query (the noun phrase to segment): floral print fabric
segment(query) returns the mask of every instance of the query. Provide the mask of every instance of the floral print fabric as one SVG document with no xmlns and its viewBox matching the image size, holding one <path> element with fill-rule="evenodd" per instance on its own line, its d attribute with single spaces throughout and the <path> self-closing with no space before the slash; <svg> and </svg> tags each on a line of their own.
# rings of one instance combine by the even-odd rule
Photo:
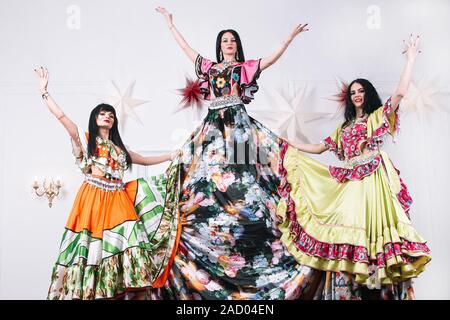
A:
<svg viewBox="0 0 450 320">
<path fill-rule="evenodd" d="M 298 298 L 309 283 L 318 273 L 308 267 L 299 265 L 287 252 L 279 238 L 275 213 L 279 198 L 277 190 L 279 184 L 278 169 L 280 139 L 257 121 L 249 117 L 243 105 L 236 105 L 231 107 L 214 110 L 210 110 L 204 122 L 192 135 L 182 148 L 182 154 L 179 159 L 181 171 L 180 210 L 182 228 L 179 245 L 170 272 L 169 279 L 164 288 L 154 291 L 154 298 L 177 299 L 291 299 Z"/>
</svg>

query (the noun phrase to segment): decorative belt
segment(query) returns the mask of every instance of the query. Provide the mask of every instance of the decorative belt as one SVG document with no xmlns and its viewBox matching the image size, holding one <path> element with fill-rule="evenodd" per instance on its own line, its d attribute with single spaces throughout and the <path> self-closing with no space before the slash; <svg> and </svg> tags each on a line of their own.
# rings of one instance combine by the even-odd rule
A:
<svg viewBox="0 0 450 320">
<path fill-rule="evenodd" d="M 218 97 L 213 100 L 211 100 L 208 109 L 213 110 L 219 109 L 235 105 L 242 104 L 243 104 L 243 102 L 240 97 L 236 96 L 221 96 L 223 97 Z"/>
<path fill-rule="evenodd" d="M 351 169 L 356 166 L 359 165 L 366 164 L 371 162 L 376 158 L 380 156 L 380 155 L 378 152 L 367 157 L 361 158 L 353 158 L 345 161 L 346 168 Z"/>
<path fill-rule="evenodd" d="M 85 175 L 85 182 L 86 182 L 91 185 L 107 191 L 110 191 L 123 190 L 125 185 L 126 184 L 121 181 L 109 181 L 89 175 Z"/>
</svg>

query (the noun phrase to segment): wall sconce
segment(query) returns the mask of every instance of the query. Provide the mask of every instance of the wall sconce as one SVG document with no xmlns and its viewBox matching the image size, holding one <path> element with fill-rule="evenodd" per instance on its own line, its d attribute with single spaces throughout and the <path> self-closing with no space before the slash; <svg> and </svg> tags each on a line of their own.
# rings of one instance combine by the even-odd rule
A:
<svg viewBox="0 0 450 320">
<path fill-rule="evenodd" d="M 54 198 L 58 196 L 60 192 L 60 189 L 62 186 L 60 179 L 57 179 L 56 183 L 55 183 L 52 178 L 49 183 L 47 183 L 47 179 L 44 179 L 44 181 L 41 185 L 36 177 L 35 176 L 34 181 L 32 187 L 33 187 L 37 196 L 41 197 L 45 195 L 46 196 L 48 200 L 48 204 L 50 208 L 52 207 L 52 203 Z"/>
</svg>

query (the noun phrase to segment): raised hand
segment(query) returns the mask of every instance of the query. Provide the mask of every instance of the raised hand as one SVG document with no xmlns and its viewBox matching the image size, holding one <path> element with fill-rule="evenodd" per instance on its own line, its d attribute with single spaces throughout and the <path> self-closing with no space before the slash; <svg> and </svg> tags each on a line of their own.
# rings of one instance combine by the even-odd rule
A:
<svg viewBox="0 0 450 320">
<path fill-rule="evenodd" d="M 295 27 L 292 31 L 289 37 L 290 42 L 291 41 L 299 34 L 303 32 L 309 31 L 308 27 L 307 29 L 308 23 L 305 24 L 300 24 L 296 26 Z"/>
<path fill-rule="evenodd" d="M 415 59 L 417 55 L 421 53 L 421 52 L 418 48 L 420 38 L 418 34 L 415 38 L 411 33 L 410 36 L 408 43 L 404 39 L 403 41 L 406 47 L 402 54 L 406 54 L 408 60 L 412 61 Z"/>
<path fill-rule="evenodd" d="M 198 53 L 190 47 L 190 46 L 186 41 L 181 34 L 173 24 L 172 15 L 168 10 L 163 7 L 158 7 L 154 9 L 156 10 L 156 11 L 164 16 L 168 25 L 169 29 L 173 36 L 176 41 L 180 47 L 185 53 L 193 63 L 195 63 Z"/>
<path fill-rule="evenodd" d="M 169 27 L 171 27 L 173 24 L 172 18 L 172 14 L 168 12 L 168 10 L 163 7 L 157 7 L 155 10 L 160 13 L 164 16 Z"/>
<path fill-rule="evenodd" d="M 42 94 L 46 93 L 47 91 L 48 81 L 49 73 L 47 69 L 42 67 L 35 69 L 34 70 L 38 77 L 39 81 L 39 87 Z"/>
<path fill-rule="evenodd" d="M 63 111 L 57 104 L 54 99 L 50 96 L 47 89 L 48 85 L 49 73 L 47 69 L 41 66 L 41 67 L 34 69 L 39 81 L 39 88 L 42 94 L 42 98 L 45 102 L 50 111 L 63 125 L 66 129 L 69 134 L 76 144 L 80 146 L 79 141 L 77 130 L 77 126 L 67 117 Z"/>
<path fill-rule="evenodd" d="M 407 60 L 406 64 L 402 72 L 399 83 L 396 89 L 392 95 L 391 105 L 390 112 L 392 113 L 396 111 L 398 107 L 400 102 L 406 94 L 412 77 L 412 70 L 415 63 L 415 58 L 422 52 L 418 50 L 419 40 L 419 36 L 414 37 L 411 33 L 408 43 L 404 39 L 403 41 L 406 47 L 402 54 L 406 54 Z"/>
<path fill-rule="evenodd" d="M 266 58 L 261 59 L 260 66 L 260 70 L 264 70 L 275 63 L 282 55 L 285 51 L 289 45 L 297 35 L 303 32 L 309 31 L 308 27 L 307 29 L 308 24 L 309 23 L 303 24 L 296 25 L 294 29 L 291 32 L 286 40 L 278 50 L 270 56 Z"/>
</svg>

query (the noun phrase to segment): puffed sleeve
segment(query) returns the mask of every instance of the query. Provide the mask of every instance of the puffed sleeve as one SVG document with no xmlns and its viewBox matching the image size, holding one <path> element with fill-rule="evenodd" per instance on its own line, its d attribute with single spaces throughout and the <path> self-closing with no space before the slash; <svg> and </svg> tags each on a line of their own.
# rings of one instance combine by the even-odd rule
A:
<svg viewBox="0 0 450 320">
<path fill-rule="evenodd" d="M 324 144 L 329 149 L 327 150 L 332 152 L 337 156 L 339 160 L 344 160 L 344 155 L 340 139 L 341 135 L 341 130 L 342 130 L 341 126 L 338 126 L 332 134 L 323 140 Z"/>
<path fill-rule="evenodd" d="M 206 78 L 210 75 L 208 75 L 209 71 L 214 63 L 211 60 L 204 58 L 199 54 L 196 59 L 195 64 L 195 68 L 196 74 L 198 78 Z"/>
<path fill-rule="evenodd" d="M 199 54 L 196 59 L 195 64 L 195 71 L 197 76 L 200 81 L 200 90 L 203 95 L 205 100 L 209 100 L 210 96 L 209 83 L 209 71 L 211 68 L 215 63 L 208 59 L 204 58 Z"/>
<path fill-rule="evenodd" d="M 248 60 L 244 62 L 241 66 L 240 82 L 241 94 L 241 98 L 243 102 L 247 104 L 251 102 L 254 98 L 254 94 L 258 91 L 259 87 L 257 83 L 257 79 L 259 78 L 261 72 L 260 65 L 261 59 L 256 60 Z"/>
<path fill-rule="evenodd" d="M 87 169 L 89 164 L 88 161 L 87 149 L 88 139 L 89 133 L 82 129 L 77 125 L 77 136 L 75 139 L 71 137 L 72 148 L 72 152 L 76 160 L 75 162 L 84 173 L 86 169 Z"/>
<path fill-rule="evenodd" d="M 385 104 L 369 115 L 367 125 L 367 134 L 368 138 L 367 143 L 367 148 L 374 150 L 381 146 L 383 144 L 385 137 L 389 134 L 392 136 L 399 131 L 399 124 L 398 107 L 395 112 L 391 112 L 391 96 Z"/>
</svg>

